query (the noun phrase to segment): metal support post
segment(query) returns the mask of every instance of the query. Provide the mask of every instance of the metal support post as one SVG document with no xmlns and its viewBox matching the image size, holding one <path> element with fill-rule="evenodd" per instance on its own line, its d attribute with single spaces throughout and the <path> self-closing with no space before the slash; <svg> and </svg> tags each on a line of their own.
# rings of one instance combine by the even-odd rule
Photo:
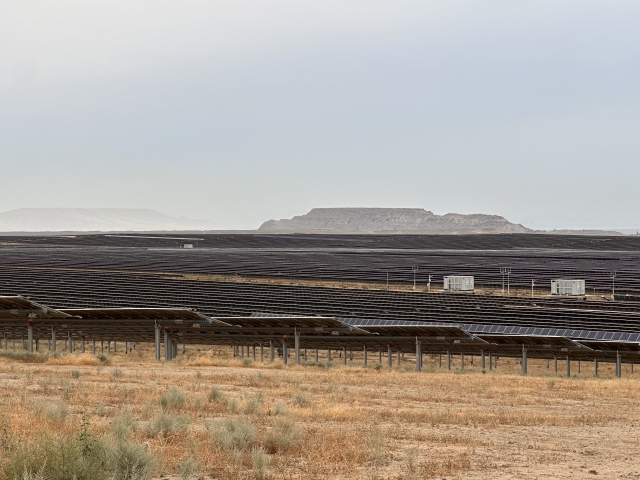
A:
<svg viewBox="0 0 640 480">
<path fill-rule="evenodd" d="M 570 363 L 570 359 L 569 355 L 566 355 L 566 376 L 569 378 L 571 376 Z"/>
<path fill-rule="evenodd" d="M 318 363 L 319 361 L 319 350 L 317 347 L 315 350 L 315 362 Z"/>
<path fill-rule="evenodd" d="M 252 355 L 253 361 L 256 361 L 256 348 L 254 344 L 252 347 Z M 183 353 L 184 355 L 184 351 L 183 349 Z"/>
<path fill-rule="evenodd" d="M 84 353 L 85 353 L 85 340 L 84 336 L 82 337 L 81 338 L 81 352 Z"/>
<path fill-rule="evenodd" d="M 481 367 L 482 371 L 485 371 L 485 354 L 484 349 L 481 349 Z"/>
<path fill-rule="evenodd" d="M 526 345 L 523 344 L 522 349 L 522 356 L 521 363 L 522 371 L 522 375 L 525 376 L 527 375 L 527 352 Z"/>
<path fill-rule="evenodd" d="M 331 351 L 331 349 L 328 349 L 327 352 L 327 361 L 328 363 L 332 362 Z"/>
<path fill-rule="evenodd" d="M 363 365 L 366 369 L 367 365 L 367 349 L 365 344 L 363 347 Z"/>
<path fill-rule="evenodd" d="M 465 358 L 464 354 L 461 354 L 461 369 L 464 369 L 465 363 Z"/>
<path fill-rule="evenodd" d="M 598 376 L 598 359 L 596 358 L 594 358 L 594 376 Z"/>
<path fill-rule="evenodd" d="M 621 355 L 619 351 L 617 351 L 616 360 L 616 377 L 620 378 L 621 376 Z"/>
<path fill-rule="evenodd" d="M 300 339 L 299 334 L 296 330 L 294 338 L 295 354 L 295 364 L 298 365 L 300 364 Z"/>
<path fill-rule="evenodd" d="M 554 355 L 554 372 L 557 373 L 558 371 L 558 362 L 557 357 L 558 356 Z"/>
<path fill-rule="evenodd" d="M 96 352 L 96 342 L 94 338 L 92 338 L 92 352 L 95 356 Z"/>
<path fill-rule="evenodd" d="M 397 366 L 400 367 L 401 363 L 401 352 L 398 348 L 397 353 Z"/>
<path fill-rule="evenodd" d="M 343 364 L 346 365 L 347 363 L 347 356 L 346 347 L 343 347 Z"/>
<path fill-rule="evenodd" d="M 272 340 L 269 341 L 270 351 L 270 362 L 273 363 L 275 359 L 275 347 Z"/>
<path fill-rule="evenodd" d="M 383 350 L 379 349 L 379 359 L 378 364 L 381 365 L 382 365 L 382 351 Z"/>
<path fill-rule="evenodd" d="M 161 358 L 161 350 L 160 329 L 160 325 L 156 323 L 155 326 L 155 358 L 158 362 Z"/>
<path fill-rule="evenodd" d="M 447 358 L 447 369 L 450 370 L 451 370 L 451 355 L 450 351 L 448 351 L 446 352 Z"/>
<path fill-rule="evenodd" d="M 283 363 L 286 365 L 288 361 L 288 355 L 286 341 L 285 337 L 283 335 L 282 340 L 282 345 L 283 359 Z"/>
<path fill-rule="evenodd" d="M 102 338 L 100 342 L 101 344 L 101 353 L 104 353 L 104 341 Z"/>
<path fill-rule="evenodd" d="M 260 362 L 264 362 L 264 344 L 262 343 L 260 343 Z"/>
<path fill-rule="evenodd" d="M 168 331 L 164 328 L 164 336 L 163 341 L 164 339 L 164 345 L 165 361 L 169 361 L 171 359 L 170 342 Z"/>
<path fill-rule="evenodd" d="M 52 327 L 51 347 L 51 351 L 55 353 L 56 351 L 56 331 L 55 327 Z"/>
<path fill-rule="evenodd" d="M 546 359 L 546 368 L 549 369 L 549 359 Z"/>
<path fill-rule="evenodd" d="M 438 367 L 441 368 L 442 366 L 442 354 L 443 353 L 439 352 L 438 359 Z"/>
<path fill-rule="evenodd" d="M 581 373 L 581 362 L 579 359 L 577 362 L 578 369 L 578 373 Z"/>
<path fill-rule="evenodd" d="M 392 368 L 392 349 L 390 345 L 388 345 L 388 364 L 388 368 Z"/>
<path fill-rule="evenodd" d="M 31 322 L 29 321 L 27 325 L 27 330 L 28 338 L 27 343 L 28 341 L 28 353 L 33 353 L 33 328 Z"/>
<path fill-rule="evenodd" d="M 304 348 L 303 351 L 303 359 L 306 363 L 307 359 L 307 348 Z"/>
<path fill-rule="evenodd" d="M 416 338 L 416 371 L 420 372 L 419 371 L 421 370 L 420 361 L 421 351 L 420 347 L 420 343 L 417 337 Z"/>
</svg>

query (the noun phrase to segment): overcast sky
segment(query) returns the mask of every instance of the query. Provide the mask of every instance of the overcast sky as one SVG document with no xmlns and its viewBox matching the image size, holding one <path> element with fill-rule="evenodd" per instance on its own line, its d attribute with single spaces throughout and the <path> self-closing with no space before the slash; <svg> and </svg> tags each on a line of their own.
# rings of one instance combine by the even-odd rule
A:
<svg viewBox="0 0 640 480">
<path fill-rule="evenodd" d="M 492 213 L 534 228 L 639 228 L 640 220 L 640 2 L 634 1 L 326 1 L 50 1 L 0 1 L 0 211 L 23 207 L 117 207 L 152 208 L 174 215 L 212 219 L 221 228 L 256 228 L 263 220 L 301 214 L 313 207 L 422 207 L 437 213 Z"/>
</svg>

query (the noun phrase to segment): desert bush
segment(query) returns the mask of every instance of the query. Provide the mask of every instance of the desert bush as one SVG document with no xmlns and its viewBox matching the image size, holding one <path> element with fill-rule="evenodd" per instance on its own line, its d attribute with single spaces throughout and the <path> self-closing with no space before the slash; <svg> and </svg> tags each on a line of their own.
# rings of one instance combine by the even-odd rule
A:
<svg viewBox="0 0 640 480">
<path fill-rule="evenodd" d="M 145 480 L 151 477 L 156 465 L 156 460 L 152 454 L 146 451 L 143 445 L 123 441 L 111 448 L 108 453 L 108 461 L 107 465 L 110 473 L 109 480 Z"/>
<path fill-rule="evenodd" d="M 372 466 L 376 468 L 382 465 L 385 459 L 385 450 L 384 452 L 385 440 L 384 435 L 380 428 L 374 427 L 370 432 L 366 440 L 365 445 L 366 452 L 370 459 Z"/>
<path fill-rule="evenodd" d="M 272 427 L 267 433 L 264 444 L 268 451 L 272 453 L 286 451 L 296 444 L 301 439 L 301 432 L 298 426 L 293 419 L 287 417 L 283 418 L 280 418 L 275 421 Z"/>
<path fill-rule="evenodd" d="M 254 474 L 258 480 L 264 480 L 266 473 L 269 463 L 269 458 L 265 451 L 261 448 L 254 448 L 252 451 L 252 466 Z"/>
<path fill-rule="evenodd" d="M 157 437 L 159 434 L 166 438 L 169 435 L 178 431 L 186 429 L 189 423 L 189 417 L 185 415 L 179 415 L 168 413 L 163 413 L 147 424 L 144 429 L 149 437 Z"/>
<path fill-rule="evenodd" d="M 222 450 L 227 450 L 234 449 L 245 450 L 251 443 L 255 439 L 256 431 L 255 427 L 249 423 L 241 419 L 227 418 L 226 419 L 213 425 L 208 426 L 211 440 L 216 447 Z"/>
<path fill-rule="evenodd" d="M 110 375 L 113 380 L 118 380 L 122 378 L 124 374 L 123 370 L 121 368 L 117 367 L 115 367 L 111 372 L 111 374 Z"/>
<path fill-rule="evenodd" d="M 123 441 L 127 440 L 136 429 L 136 419 L 130 410 L 126 410 L 119 415 L 115 416 L 112 420 L 111 429 L 114 436 L 118 441 Z"/>
<path fill-rule="evenodd" d="M 278 400 L 274 402 L 272 411 L 273 415 L 277 416 L 279 415 L 283 415 L 287 413 L 287 408 L 285 403 L 280 400 Z"/>
<path fill-rule="evenodd" d="M 81 372 L 78 370 L 72 370 L 71 372 L 71 376 L 76 379 L 77 379 L 81 376 Z"/>
<path fill-rule="evenodd" d="M 301 407 L 308 406 L 310 402 L 309 401 L 305 395 L 298 393 L 293 396 L 292 400 L 294 404 Z"/>
<path fill-rule="evenodd" d="M 107 363 L 110 361 L 110 357 L 107 355 L 103 353 L 98 353 L 94 356 L 102 363 Z"/>
<path fill-rule="evenodd" d="M 58 400 L 58 401 L 52 404 L 47 406 L 44 411 L 46 417 L 51 420 L 57 421 L 61 421 L 65 419 L 68 413 L 68 408 L 66 403 L 62 400 Z"/>
<path fill-rule="evenodd" d="M 185 403 L 186 399 L 184 393 L 175 387 L 172 387 L 161 395 L 159 399 L 159 403 L 164 412 L 169 411 Z"/>
<path fill-rule="evenodd" d="M 177 467 L 179 478 L 182 480 L 193 480 L 199 478 L 199 472 L 200 466 L 198 461 L 192 457 L 189 456 L 181 460 Z"/>
<path fill-rule="evenodd" d="M 223 393 L 218 387 L 214 386 L 212 386 L 208 395 L 209 400 L 213 402 L 224 403 L 226 402 L 226 399 Z"/>
<path fill-rule="evenodd" d="M 230 413 L 235 414 L 238 412 L 239 407 L 239 403 L 237 399 L 232 397 L 227 399 L 227 406 Z"/>
<path fill-rule="evenodd" d="M 263 396 L 262 392 L 258 392 L 256 395 L 252 396 L 246 398 L 244 402 L 244 412 L 248 414 L 253 414 L 257 412 L 263 401 Z"/>
</svg>

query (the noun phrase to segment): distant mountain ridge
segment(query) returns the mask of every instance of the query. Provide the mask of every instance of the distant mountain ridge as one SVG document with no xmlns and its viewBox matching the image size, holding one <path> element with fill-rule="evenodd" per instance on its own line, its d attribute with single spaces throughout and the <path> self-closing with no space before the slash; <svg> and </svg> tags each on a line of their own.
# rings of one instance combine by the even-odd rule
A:
<svg viewBox="0 0 640 480">
<path fill-rule="evenodd" d="M 408 233 L 412 232 L 431 233 L 534 233 L 531 229 L 510 222 L 503 217 L 495 215 L 475 214 L 466 215 L 453 213 L 440 215 L 418 208 L 314 208 L 305 215 L 295 216 L 291 219 L 270 220 L 260 225 L 259 232 L 332 232 L 355 233 Z"/>
<path fill-rule="evenodd" d="M 150 209 L 91 208 L 23 208 L 0 213 L 0 232 L 53 232 L 66 231 L 70 232 L 113 231 L 165 231 L 188 230 L 203 230 L 213 228 L 212 222 L 207 220 L 195 220 L 182 217 L 175 217 Z"/>
</svg>

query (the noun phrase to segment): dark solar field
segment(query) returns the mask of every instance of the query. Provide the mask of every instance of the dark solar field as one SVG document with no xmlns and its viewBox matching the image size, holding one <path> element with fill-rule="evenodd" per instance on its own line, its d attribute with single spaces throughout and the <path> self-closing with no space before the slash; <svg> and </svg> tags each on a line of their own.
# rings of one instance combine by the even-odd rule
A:
<svg viewBox="0 0 640 480">
<path fill-rule="evenodd" d="M 610 272 L 616 272 L 616 293 L 640 294 L 640 237 L 588 237 L 545 235 L 361 235 L 246 235 L 165 235 L 97 235 L 42 237 L 0 237 L 0 266 L 5 267 L 63 268 L 208 275 L 238 275 L 247 277 L 309 279 L 377 284 L 410 284 L 414 280 L 413 266 L 417 266 L 416 282 L 423 286 L 431 279 L 432 285 L 441 284 L 444 275 L 474 275 L 476 288 L 501 288 L 503 280 L 499 267 L 511 267 L 510 285 L 517 288 L 530 288 L 532 280 L 538 288 L 547 289 L 554 278 L 586 279 L 587 294 L 611 294 L 613 285 Z M 192 249 L 179 248 L 185 244 L 194 245 Z"/>
</svg>

